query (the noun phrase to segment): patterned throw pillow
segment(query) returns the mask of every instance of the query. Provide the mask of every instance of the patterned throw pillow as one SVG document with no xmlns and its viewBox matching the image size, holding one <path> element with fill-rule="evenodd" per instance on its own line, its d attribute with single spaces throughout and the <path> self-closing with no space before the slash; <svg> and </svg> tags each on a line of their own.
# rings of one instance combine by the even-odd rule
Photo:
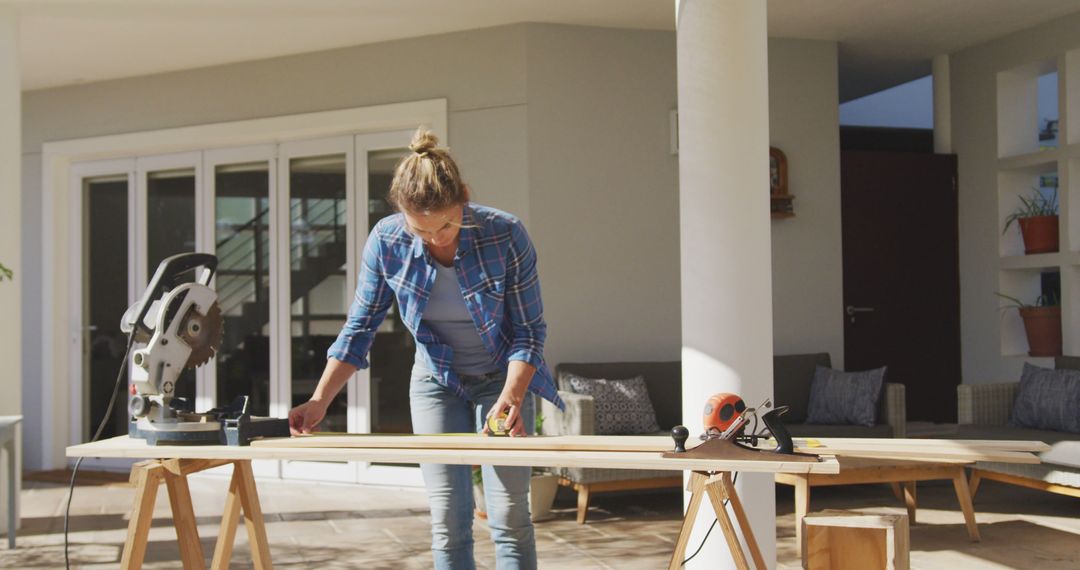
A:
<svg viewBox="0 0 1080 570">
<path fill-rule="evenodd" d="M 879 398 L 883 387 L 886 367 L 860 372 L 844 372 L 817 365 L 811 386 L 806 420 L 808 424 L 853 425 L 872 427 L 876 424 Z"/>
<path fill-rule="evenodd" d="M 1009 423 L 1013 427 L 1060 431 L 1080 434 L 1080 371 L 1076 370 L 1044 368 L 1025 363 Z"/>
<path fill-rule="evenodd" d="M 602 379 L 591 379 L 569 374 L 565 376 L 572 392 L 593 397 L 595 409 L 595 430 L 597 435 L 625 435 L 655 433 L 660 431 L 653 406 L 649 398 L 644 378 L 640 376 L 634 378 L 614 380 Z"/>
</svg>

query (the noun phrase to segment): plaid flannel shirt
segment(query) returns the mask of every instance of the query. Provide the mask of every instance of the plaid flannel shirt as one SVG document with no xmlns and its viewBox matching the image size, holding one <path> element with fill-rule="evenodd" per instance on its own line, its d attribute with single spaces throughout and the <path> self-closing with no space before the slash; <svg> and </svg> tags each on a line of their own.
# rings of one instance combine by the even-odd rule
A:
<svg viewBox="0 0 1080 570">
<path fill-rule="evenodd" d="M 454 267 L 468 311 L 484 344 L 496 363 L 505 366 L 512 360 L 524 361 L 537 368 L 528 389 L 564 409 L 553 379 L 542 357 L 546 334 L 535 250 L 520 220 L 509 213 L 470 203 L 463 208 L 463 221 Z M 364 250 L 358 284 L 345 326 L 328 352 L 328 356 L 360 368 L 369 367 L 368 355 L 375 333 L 396 296 L 403 323 L 413 334 L 429 369 L 435 372 L 438 380 L 461 398 L 466 396 L 460 379 L 452 368 L 453 352 L 421 319 L 436 277 L 434 262 L 420 239 L 408 232 L 401 213 L 380 220 L 369 235 Z"/>
</svg>

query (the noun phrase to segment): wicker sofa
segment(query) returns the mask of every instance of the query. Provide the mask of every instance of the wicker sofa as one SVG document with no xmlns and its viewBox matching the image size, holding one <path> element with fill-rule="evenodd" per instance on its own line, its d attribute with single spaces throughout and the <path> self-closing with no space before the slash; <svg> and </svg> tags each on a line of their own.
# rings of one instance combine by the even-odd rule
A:
<svg viewBox="0 0 1080 570">
<path fill-rule="evenodd" d="M 987 384 L 961 384 L 958 388 L 958 429 L 952 437 L 958 439 L 1025 440 L 1042 441 L 1050 445 L 1051 449 L 1040 454 L 1041 464 L 1011 464 L 991 462 L 978 462 L 972 470 L 971 491 L 975 493 L 981 479 L 987 479 L 1076 497 L 1080 497 L 1080 435 L 1072 433 L 1011 427 L 1007 425 L 1020 382 Z M 1080 369 L 1080 357 L 1058 357 L 1055 362 L 1055 368 Z"/>
</svg>

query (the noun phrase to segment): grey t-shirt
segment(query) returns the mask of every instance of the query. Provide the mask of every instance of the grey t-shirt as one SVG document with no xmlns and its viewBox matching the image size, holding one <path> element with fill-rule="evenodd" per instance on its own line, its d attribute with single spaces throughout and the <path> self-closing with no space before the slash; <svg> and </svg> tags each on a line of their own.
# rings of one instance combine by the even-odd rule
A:
<svg viewBox="0 0 1080 570">
<path fill-rule="evenodd" d="M 498 371 L 499 367 L 493 361 L 479 334 L 466 306 L 454 267 L 445 267 L 436 261 L 436 277 L 421 319 L 435 332 L 441 342 L 450 346 L 453 351 L 452 369 L 459 374 L 482 375 Z M 417 368 L 426 366 L 418 353 L 414 367 L 414 377 Z"/>
</svg>

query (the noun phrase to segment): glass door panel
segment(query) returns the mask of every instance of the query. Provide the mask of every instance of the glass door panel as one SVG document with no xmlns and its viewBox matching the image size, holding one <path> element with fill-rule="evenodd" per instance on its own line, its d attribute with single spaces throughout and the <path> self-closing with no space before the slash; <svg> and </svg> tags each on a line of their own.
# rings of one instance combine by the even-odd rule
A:
<svg viewBox="0 0 1080 570">
<path fill-rule="evenodd" d="M 147 172 L 146 177 L 146 240 L 147 270 L 140 283 L 145 286 L 162 260 L 176 254 L 196 251 L 196 172 L 193 167 Z M 175 389 L 176 396 L 185 400 L 189 406 L 194 406 L 196 391 L 196 373 L 194 369 L 185 369 L 177 381 Z M 194 280 L 194 272 L 184 278 L 185 282 Z"/>
<path fill-rule="evenodd" d="M 326 352 L 339 333 L 347 313 L 348 286 L 347 197 L 347 172 L 348 156 L 343 153 L 290 159 L 288 164 L 289 190 L 289 231 L 290 337 L 292 405 L 297 405 L 307 400 L 313 392 L 326 364 Z M 333 401 L 320 428 L 324 431 L 349 431 L 348 399 L 344 393 Z"/>
<path fill-rule="evenodd" d="M 219 261 L 216 279 L 216 288 L 225 323 L 225 337 L 216 358 L 216 403 L 224 406 L 242 394 L 248 396 L 253 415 L 270 416 L 271 391 L 270 386 L 270 242 L 270 164 L 265 161 L 242 164 L 219 165 L 214 167 L 215 250 Z"/>
<path fill-rule="evenodd" d="M 129 178 L 126 173 L 121 175 L 85 178 L 82 185 L 84 262 L 82 280 L 84 284 L 83 306 L 84 345 L 87 357 L 84 361 L 84 376 L 87 380 L 87 398 L 84 402 L 86 417 L 81 441 L 88 441 L 102 420 L 115 387 L 116 377 L 123 360 L 127 337 L 120 329 L 121 317 L 128 307 L 129 295 L 128 216 Z M 106 438 L 127 433 L 128 421 L 126 398 L 120 393 L 101 437 Z"/>
<path fill-rule="evenodd" d="M 371 365 L 370 371 L 371 433 L 412 433 L 409 403 L 409 383 L 416 347 L 414 337 L 404 326 L 395 300 L 393 306 L 378 330 L 371 351 L 370 359 Z M 387 200 L 395 166 L 399 160 L 409 152 L 406 148 L 367 151 L 368 225 L 368 234 L 378 221 L 393 213 L 393 209 Z"/>
</svg>

